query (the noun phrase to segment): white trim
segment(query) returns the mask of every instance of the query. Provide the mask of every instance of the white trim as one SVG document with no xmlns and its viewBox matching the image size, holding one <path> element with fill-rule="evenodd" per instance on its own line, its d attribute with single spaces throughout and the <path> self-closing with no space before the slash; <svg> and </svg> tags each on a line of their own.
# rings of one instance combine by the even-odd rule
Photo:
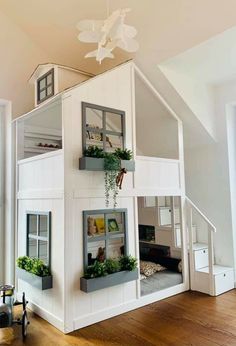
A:
<svg viewBox="0 0 236 346">
<path fill-rule="evenodd" d="M 65 332 L 63 320 L 62 320 L 58 318 L 53 314 L 49 312 L 41 307 L 39 307 L 36 303 L 32 302 L 29 302 L 27 306 L 27 308 L 28 308 L 36 314 L 47 321 L 58 329 L 63 332 Z M 17 298 L 20 302 L 22 299 L 22 295 L 19 293 L 17 293 Z"/>
<path fill-rule="evenodd" d="M 129 189 L 121 190 L 119 193 L 118 199 L 126 198 L 127 197 L 131 197 L 154 196 L 181 196 L 183 195 L 180 188 L 179 189 L 169 188 L 158 189 L 152 188 L 145 188 L 141 189 Z M 75 189 L 73 192 L 73 197 L 74 199 L 85 198 L 104 198 L 104 189 L 84 188 L 85 189 L 80 188 L 82 189 Z"/>
<path fill-rule="evenodd" d="M 136 64 L 133 63 L 135 71 L 143 81 L 149 88 L 152 92 L 159 100 L 169 112 L 176 120 L 181 122 L 181 120 L 174 111 L 167 103 L 165 100 L 156 89 L 148 79 L 142 71 L 138 68 Z"/>
<path fill-rule="evenodd" d="M 176 159 L 172 159 L 157 157 L 141 156 L 136 156 L 136 160 L 147 161 L 161 162 L 172 163 L 180 163 L 180 160 Z"/>
<path fill-rule="evenodd" d="M 22 165 L 27 163 L 39 160 L 41 160 L 56 156 L 61 155 L 63 155 L 64 152 L 63 149 L 60 149 L 46 153 L 41 154 L 28 158 L 20 160 L 17 163 L 18 165 Z"/>
<path fill-rule="evenodd" d="M 63 199 L 64 197 L 64 190 L 62 189 L 49 189 L 45 190 L 29 190 L 19 191 L 17 195 L 17 199 L 20 200 L 27 200 L 40 199 L 38 200 L 45 199 Z"/>
<path fill-rule="evenodd" d="M 38 64 L 38 65 L 33 72 L 30 77 L 28 81 L 31 85 L 31 83 L 34 83 L 35 79 L 37 79 L 39 76 L 41 72 L 40 73 L 40 69 L 43 69 L 47 67 L 50 69 L 53 68 L 60 68 L 71 71 L 79 73 L 93 78 L 94 74 L 84 71 L 74 68 L 65 65 L 61 65 L 52 63 L 45 63 L 43 64 Z"/>
<path fill-rule="evenodd" d="M 172 296 L 183 292 L 188 290 L 188 285 L 182 283 L 182 284 L 153 293 L 125 303 L 112 308 L 108 308 L 103 310 L 101 310 L 95 313 L 82 316 L 79 318 L 74 319 L 73 323 L 73 331 L 93 324 L 101 321 L 101 315 L 103 320 L 104 320 L 127 312 L 144 306 L 158 301 Z M 68 333 L 72 331 L 72 330 L 69 330 L 65 332 Z"/>
<path fill-rule="evenodd" d="M 50 108 L 55 106 L 55 104 L 60 104 L 61 102 L 61 96 L 63 92 L 59 93 L 46 100 L 42 103 L 28 112 L 12 120 L 13 123 L 16 122 L 25 120 L 30 117 L 36 115 L 34 114 L 40 113 L 46 110 L 46 109 L 50 109 Z"/>
<path fill-rule="evenodd" d="M 2 201 L 3 205 L 3 216 L 2 214 L 4 228 L 3 229 L 3 249 L 2 254 L 3 258 L 0 260 L 3 264 L 3 276 L 1 279 L 10 284 L 14 284 L 14 266 L 15 262 L 14 251 L 14 187 L 14 169 L 12 169 L 13 152 L 11 121 L 12 113 L 11 102 L 7 100 L 0 99 L 0 106 L 4 107 L 3 114 L 2 129 L 4 132 L 4 136 L 3 161 L 3 183 L 2 190 L 3 197 Z"/>
</svg>

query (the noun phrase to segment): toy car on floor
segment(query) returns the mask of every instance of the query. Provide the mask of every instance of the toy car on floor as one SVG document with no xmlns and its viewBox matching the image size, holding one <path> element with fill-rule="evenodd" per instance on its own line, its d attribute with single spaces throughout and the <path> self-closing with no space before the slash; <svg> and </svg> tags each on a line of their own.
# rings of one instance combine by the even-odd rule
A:
<svg viewBox="0 0 236 346">
<path fill-rule="evenodd" d="M 26 337 L 27 333 L 27 329 L 29 322 L 27 317 L 27 313 L 26 308 L 28 302 L 26 301 L 25 297 L 25 293 L 23 293 L 22 298 L 22 302 L 15 301 L 14 296 L 14 286 L 10 285 L 4 285 L 0 286 L 0 328 L 3 328 L 10 327 L 14 324 L 20 325 L 21 327 L 21 331 L 23 339 Z M 18 305 L 22 305 L 22 317 L 16 320 L 13 319 L 13 307 Z"/>
</svg>

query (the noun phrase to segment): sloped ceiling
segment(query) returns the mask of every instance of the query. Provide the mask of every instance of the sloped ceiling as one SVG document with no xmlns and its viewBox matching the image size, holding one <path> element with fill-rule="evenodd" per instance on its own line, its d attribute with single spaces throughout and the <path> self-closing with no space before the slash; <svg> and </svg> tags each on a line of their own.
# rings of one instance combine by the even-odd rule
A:
<svg viewBox="0 0 236 346">
<path fill-rule="evenodd" d="M 79 20 L 88 18 L 101 19 L 106 17 L 106 0 L 99 0 L 0 0 L 0 43 L 1 47 L 0 84 L 0 97 L 13 100 L 14 117 L 32 108 L 31 98 L 33 91 L 27 84 L 27 80 L 36 65 L 45 62 L 54 62 L 86 70 L 90 72 L 97 73 L 107 69 L 132 57 L 153 83 L 165 95 L 171 91 L 161 87 L 166 83 L 157 66 L 158 64 L 231 27 L 236 24 L 236 5 L 235 0 L 217 0 L 121 0 L 110 0 L 110 11 L 122 7 L 131 7 L 132 11 L 127 17 L 127 22 L 138 29 L 138 40 L 140 44 L 140 49 L 134 56 L 117 49 L 114 60 L 108 60 L 99 65 L 93 60 L 83 58 L 84 54 L 95 46 L 80 43 L 77 39 L 77 32 L 75 25 Z M 179 112 L 188 112 L 187 108 L 183 104 Z M 174 92 L 171 98 L 174 107 L 176 102 L 174 101 Z"/>
</svg>

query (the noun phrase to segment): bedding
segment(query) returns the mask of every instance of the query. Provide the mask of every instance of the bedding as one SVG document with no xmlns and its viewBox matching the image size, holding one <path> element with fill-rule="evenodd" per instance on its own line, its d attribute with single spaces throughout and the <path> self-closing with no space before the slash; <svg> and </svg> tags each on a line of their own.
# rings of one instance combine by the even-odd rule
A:
<svg viewBox="0 0 236 346">
<path fill-rule="evenodd" d="M 162 271 L 166 269 L 166 268 L 159 264 L 153 262 L 147 261 L 140 260 L 140 273 L 148 277 L 154 274 L 154 273 Z"/>
</svg>

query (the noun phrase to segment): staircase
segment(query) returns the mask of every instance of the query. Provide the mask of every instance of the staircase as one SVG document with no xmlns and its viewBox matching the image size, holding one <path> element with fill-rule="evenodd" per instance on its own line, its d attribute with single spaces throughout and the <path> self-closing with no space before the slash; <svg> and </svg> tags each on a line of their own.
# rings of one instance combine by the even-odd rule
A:
<svg viewBox="0 0 236 346">
<path fill-rule="evenodd" d="M 186 203 L 187 227 L 189 239 L 189 251 L 190 273 L 190 286 L 191 290 L 197 291 L 208 294 L 212 296 L 216 296 L 234 288 L 234 270 L 230 267 L 219 265 L 215 263 L 214 252 L 214 235 L 216 231 L 216 228 L 208 219 L 197 207 L 190 199 L 186 197 Z M 199 226 L 199 221 L 201 225 L 205 225 L 204 231 L 200 233 Z"/>
</svg>

